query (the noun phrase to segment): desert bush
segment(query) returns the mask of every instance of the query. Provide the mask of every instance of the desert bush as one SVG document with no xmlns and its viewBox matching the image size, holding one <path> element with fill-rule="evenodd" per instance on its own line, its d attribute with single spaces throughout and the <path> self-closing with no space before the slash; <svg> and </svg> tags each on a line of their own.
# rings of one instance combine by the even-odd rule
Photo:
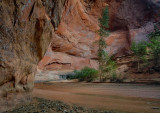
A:
<svg viewBox="0 0 160 113">
<path fill-rule="evenodd" d="M 112 60 L 112 57 L 108 55 L 106 57 L 106 63 L 103 68 L 103 81 L 107 81 L 105 80 L 109 79 L 112 80 L 110 79 L 115 78 L 118 76 L 114 76 L 113 78 L 114 73 L 116 75 L 117 64 L 116 61 Z"/>
<path fill-rule="evenodd" d="M 140 43 L 133 42 L 131 46 L 131 50 L 134 54 L 135 55 L 134 59 L 137 63 L 137 67 L 138 73 L 140 70 L 140 61 L 146 62 L 144 61 L 146 61 L 147 47 L 147 43 L 145 42 L 138 42 Z"/>
<path fill-rule="evenodd" d="M 143 42 L 137 43 L 133 42 L 131 48 L 131 49 L 135 56 L 135 60 L 137 63 L 137 67 L 139 73 L 140 70 L 141 65 L 144 68 L 149 68 L 147 69 L 153 68 L 157 69 L 158 66 L 159 68 L 160 56 L 160 31 L 156 26 L 153 32 L 152 32 L 148 35 L 150 42 Z"/>
<path fill-rule="evenodd" d="M 72 75 L 71 77 L 70 75 L 70 79 L 78 79 L 80 81 L 84 81 L 91 82 L 96 79 L 98 75 L 98 71 L 95 69 L 87 67 L 86 67 L 82 69 L 78 71 L 79 70 L 75 70 L 73 74 Z"/>
<path fill-rule="evenodd" d="M 150 58 L 153 59 L 155 67 L 156 66 L 157 66 L 160 60 L 160 31 L 156 26 L 154 31 L 155 32 L 153 32 L 149 35 L 150 41 L 150 43 L 148 43 L 149 51 Z"/>
</svg>

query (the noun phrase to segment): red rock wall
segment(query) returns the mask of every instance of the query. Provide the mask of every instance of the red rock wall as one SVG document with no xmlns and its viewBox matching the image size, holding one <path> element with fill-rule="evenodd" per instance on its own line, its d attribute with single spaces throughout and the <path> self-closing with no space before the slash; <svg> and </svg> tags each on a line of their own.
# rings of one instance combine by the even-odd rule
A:
<svg viewBox="0 0 160 113">
<path fill-rule="evenodd" d="M 20 102 L 18 94 L 21 93 L 27 93 L 33 90 L 34 83 L 34 79 L 37 67 L 37 65 L 44 55 L 54 34 L 54 30 L 55 26 L 52 23 L 51 19 L 46 11 L 47 5 L 45 6 L 41 0 L 0 0 L 0 110 L 7 109 L 15 105 Z M 64 5 L 63 0 L 59 1 L 54 1 L 55 9 L 60 11 L 53 14 L 54 19 L 60 20 L 59 18 L 61 17 L 62 11 Z M 60 24 L 56 20 L 54 23 L 56 25 Z M 26 100 L 25 98 L 21 101 Z M 25 97 L 28 98 L 28 95 Z M 17 100 L 16 98 L 17 95 Z"/>
<path fill-rule="evenodd" d="M 98 45 L 94 42 L 100 38 L 96 32 L 99 28 L 99 24 L 98 20 L 101 16 L 101 13 L 104 7 L 107 5 L 109 6 L 110 26 L 110 36 L 105 39 L 108 45 L 107 51 L 113 55 L 118 56 L 130 53 L 130 45 L 133 40 L 139 41 L 144 40 L 148 40 L 147 36 L 154 28 L 154 23 L 158 21 L 157 15 L 159 10 L 159 3 L 154 0 L 151 1 L 147 0 L 89 0 L 67 0 L 64 9 L 61 21 L 55 33 L 56 33 L 51 42 L 50 49 L 47 53 L 43 59 L 39 64 L 39 68 L 44 70 L 71 69 L 80 69 L 86 66 L 93 67 L 98 67 L 97 62 L 93 59 L 97 59 L 97 50 Z"/>
<path fill-rule="evenodd" d="M 158 0 L 0 0 L 0 97 L 9 97 L 9 99 L 15 99 L 12 95 L 16 96 L 14 92 L 22 92 L 24 93 L 29 92 L 33 89 L 34 83 L 34 78 L 38 62 L 43 58 L 51 39 L 52 41 L 48 50 L 43 60 L 40 62 L 39 67 L 41 69 L 55 70 L 60 69 L 80 69 L 86 66 L 97 68 L 98 66 L 95 60 L 97 57 L 97 51 L 98 47 L 95 42 L 100 38 L 96 32 L 99 28 L 99 24 L 98 20 L 101 16 L 102 9 L 108 4 L 110 12 L 110 36 L 105 39 L 108 44 L 107 50 L 111 54 L 117 56 L 129 53 L 129 48 L 132 40 L 140 41 L 141 40 L 147 40 L 147 34 L 153 30 L 155 24 L 160 20 L 158 16 L 159 14 L 160 4 Z M 3 103 L 0 99 L 0 112 L 2 107 L 7 100 Z M 15 105 L 16 101 L 12 101 L 11 106 Z"/>
</svg>

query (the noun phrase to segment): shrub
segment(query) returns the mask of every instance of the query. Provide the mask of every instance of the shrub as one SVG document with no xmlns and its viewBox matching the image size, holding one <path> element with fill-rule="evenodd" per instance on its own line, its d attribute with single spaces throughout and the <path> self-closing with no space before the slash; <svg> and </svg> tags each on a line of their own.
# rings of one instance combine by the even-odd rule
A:
<svg viewBox="0 0 160 113">
<path fill-rule="evenodd" d="M 117 82 L 117 74 L 116 73 L 112 73 L 111 82 Z"/>
<path fill-rule="evenodd" d="M 138 43 L 133 42 L 131 46 L 131 51 L 134 53 L 136 62 L 137 62 L 137 68 L 139 73 L 140 69 L 140 61 L 145 61 L 146 59 L 145 55 L 147 54 L 147 46 L 146 42 L 142 42 Z"/>
<path fill-rule="evenodd" d="M 80 81 L 84 81 L 91 82 L 97 78 L 98 72 L 97 70 L 92 68 L 86 67 L 84 68 L 83 69 L 79 71 L 75 70 L 74 73 L 70 78 L 71 79 L 78 79 Z"/>
<path fill-rule="evenodd" d="M 112 61 L 112 57 L 108 55 L 106 57 L 106 61 L 107 61 L 103 69 L 103 74 L 104 72 L 103 78 L 104 76 L 103 81 L 104 81 L 108 79 L 112 79 L 112 75 L 115 74 L 116 74 L 117 64 L 113 59 Z"/>
<path fill-rule="evenodd" d="M 141 63 L 141 66 L 148 67 L 148 66 L 152 67 L 153 66 L 156 70 L 156 66 L 157 67 L 159 66 L 160 56 L 160 31 L 155 25 L 155 27 L 154 31 L 149 34 L 148 36 L 150 40 L 150 42 L 141 42 L 137 44 L 134 41 L 131 47 L 131 49 L 135 55 L 135 59 L 138 65 L 137 64 L 138 70 L 139 73 L 140 69 L 140 61 L 143 61 L 143 63 Z M 151 60 L 154 62 L 149 62 L 147 61 Z M 148 58 L 150 59 L 146 59 L 146 57 Z M 153 65 L 154 63 L 154 67 Z"/>
<path fill-rule="evenodd" d="M 150 51 L 149 52 L 151 56 L 151 57 L 154 61 L 154 64 L 157 65 L 159 60 L 160 60 L 160 40 L 155 39 L 151 39 L 151 43 L 149 43 Z M 159 36 L 159 38 L 160 38 L 160 37 Z"/>
<path fill-rule="evenodd" d="M 150 34 L 149 37 L 151 42 L 148 44 L 149 49 L 149 53 L 152 60 L 153 59 L 155 67 L 156 66 L 157 66 L 160 59 L 160 30 L 159 29 L 155 27 L 155 31 Z"/>
</svg>

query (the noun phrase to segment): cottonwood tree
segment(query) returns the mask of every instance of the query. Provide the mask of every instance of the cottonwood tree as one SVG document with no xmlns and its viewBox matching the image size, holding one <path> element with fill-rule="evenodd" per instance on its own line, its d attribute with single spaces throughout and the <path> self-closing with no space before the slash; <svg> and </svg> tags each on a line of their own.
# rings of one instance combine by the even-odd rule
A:
<svg viewBox="0 0 160 113">
<path fill-rule="evenodd" d="M 102 18 L 99 19 L 100 27 L 100 28 L 98 32 L 100 36 L 100 40 L 99 38 L 98 43 L 99 47 L 98 52 L 98 56 L 99 68 L 99 72 L 100 82 L 102 82 L 103 78 L 107 76 L 110 76 L 111 72 L 115 69 L 116 65 L 115 67 L 116 64 L 113 60 L 112 62 L 111 56 L 109 56 L 106 50 L 107 44 L 106 45 L 106 40 L 105 38 L 109 36 L 109 30 L 108 32 L 109 24 L 109 11 L 108 6 L 107 6 L 102 13 Z"/>
</svg>

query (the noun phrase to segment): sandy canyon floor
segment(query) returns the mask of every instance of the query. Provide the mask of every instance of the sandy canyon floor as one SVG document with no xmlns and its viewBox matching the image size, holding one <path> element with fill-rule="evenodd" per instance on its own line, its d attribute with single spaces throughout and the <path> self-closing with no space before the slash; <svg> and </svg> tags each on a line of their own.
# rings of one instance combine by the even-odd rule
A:
<svg viewBox="0 0 160 113">
<path fill-rule="evenodd" d="M 122 84 L 102 83 L 73 83 L 53 82 L 46 82 L 44 83 L 36 83 L 35 86 L 33 93 L 33 96 L 47 99 L 52 100 L 59 100 L 64 102 L 65 103 L 70 104 L 74 104 L 100 110 L 112 110 L 117 112 L 118 113 L 160 113 L 160 87 L 159 85 L 155 85 L 135 84 Z"/>
</svg>

